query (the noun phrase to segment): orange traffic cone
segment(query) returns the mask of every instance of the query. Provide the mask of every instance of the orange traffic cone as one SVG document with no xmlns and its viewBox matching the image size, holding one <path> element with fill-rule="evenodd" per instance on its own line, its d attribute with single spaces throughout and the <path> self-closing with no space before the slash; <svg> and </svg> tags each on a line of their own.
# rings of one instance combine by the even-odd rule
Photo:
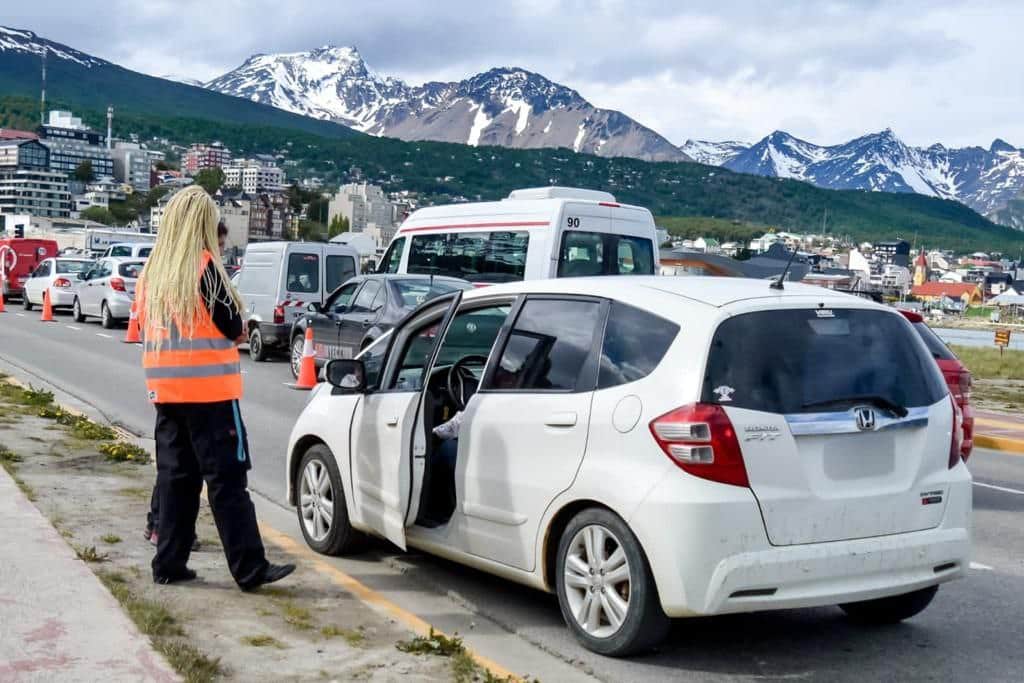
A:
<svg viewBox="0 0 1024 683">
<path fill-rule="evenodd" d="M 44 289 L 42 315 L 40 320 L 44 322 L 53 322 L 54 320 L 49 293 L 49 289 Z"/>
<path fill-rule="evenodd" d="M 315 363 L 315 353 L 313 345 L 313 332 L 312 328 L 307 326 L 304 341 L 303 352 L 298 379 L 294 385 L 294 389 L 307 390 L 312 389 L 317 383 L 317 377 Z"/>
<path fill-rule="evenodd" d="M 125 343 L 141 343 L 138 319 L 136 309 L 136 304 L 134 301 L 131 306 L 126 336 L 123 341 Z"/>
<path fill-rule="evenodd" d="M 5 312 L 4 299 L 2 282 L 0 282 L 0 313 Z"/>
</svg>

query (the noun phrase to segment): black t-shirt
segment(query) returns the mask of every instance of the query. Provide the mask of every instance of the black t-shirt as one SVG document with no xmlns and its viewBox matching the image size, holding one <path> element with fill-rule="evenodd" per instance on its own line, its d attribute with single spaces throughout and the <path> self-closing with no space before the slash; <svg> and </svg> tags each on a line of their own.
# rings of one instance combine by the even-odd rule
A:
<svg viewBox="0 0 1024 683">
<path fill-rule="evenodd" d="M 210 312 L 214 324 L 225 337 L 232 340 L 237 339 L 243 332 L 243 322 L 240 312 L 236 310 L 227 290 L 225 283 L 214 265 L 210 263 L 207 267 L 206 274 L 200 281 L 200 292 L 204 301 L 214 303 Z M 212 294 L 207 282 L 211 278 L 215 283 L 215 290 Z"/>
</svg>

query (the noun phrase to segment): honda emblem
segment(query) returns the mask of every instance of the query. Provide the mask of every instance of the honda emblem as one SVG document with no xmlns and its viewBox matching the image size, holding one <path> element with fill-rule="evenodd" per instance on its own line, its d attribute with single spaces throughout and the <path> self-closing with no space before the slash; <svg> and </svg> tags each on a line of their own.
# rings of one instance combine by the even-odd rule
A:
<svg viewBox="0 0 1024 683">
<path fill-rule="evenodd" d="M 858 429 L 862 431 L 871 431 L 875 429 L 876 420 L 875 417 L 875 412 L 871 407 L 861 406 L 854 409 L 855 416 Z"/>
</svg>

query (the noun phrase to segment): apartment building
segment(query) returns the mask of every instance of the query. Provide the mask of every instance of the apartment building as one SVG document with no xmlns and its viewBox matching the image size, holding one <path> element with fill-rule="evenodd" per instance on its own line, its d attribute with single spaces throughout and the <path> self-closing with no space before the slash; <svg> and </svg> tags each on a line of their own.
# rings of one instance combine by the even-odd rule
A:
<svg viewBox="0 0 1024 683">
<path fill-rule="evenodd" d="M 283 190 L 286 186 L 286 177 L 284 171 L 273 164 L 261 159 L 234 160 L 229 166 L 223 168 L 225 175 L 224 188 L 238 189 L 248 194 L 254 194 L 260 191 L 266 191 L 271 192 Z"/>
<path fill-rule="evenodd" d="M 218 141 L 209 144 L 193 143 L 182 157 L 181 168 L 186 174 L 193 175 L 204 169 L 218 167 L 223 169 L 231 164 L 231 151 Z"/>
<path fill-rule="evenodd" d="M 350 232 L 366 232 L 372 225 L 374 236 L 381 241 L 385 235 L 394 233 L 394 208 L 391 202 L 380 187 L 366 183 L 353 183 L 342 186 L 329 202 L 328 224 L 340 215 L 348 220 Z M 390 238 L 378 244 L 386 245 Z"/>
<path fill-rule="evenodd" d="M 0 141 L 0 213 L 26 215 L 41 217 L 68 218 L 71 211 L 71 198 L 65 173 L 50 171 L 50 150 L 38 141 L 30 139 L 9 139 Z"/>
<path fill-rule="evenodd" d="M 93 176 L 97 178 L 112 177 L 114 172 L 112 152 L 106 148 L 104 136 L 84 125 L 79 117 L 75 117 L 71 112 L 55 110 L 49 112 L 47 122 L 39 128 L 39 135 L 42 142 L 50 151 L 50 163 L 49 170 L 71 177 L 82 162 L 89 161 L 92 167 Z"/>
<path fill-rule="evenodd" d="M 152 153 L 138 143 L 119 141 L 114 144 L 111 154 L 113 161 L 113 177 L 120 182 L 131 185 L 136 191 L 146 192 L 151 188 L 150 173 L 152 166 Z"/>
</svg>

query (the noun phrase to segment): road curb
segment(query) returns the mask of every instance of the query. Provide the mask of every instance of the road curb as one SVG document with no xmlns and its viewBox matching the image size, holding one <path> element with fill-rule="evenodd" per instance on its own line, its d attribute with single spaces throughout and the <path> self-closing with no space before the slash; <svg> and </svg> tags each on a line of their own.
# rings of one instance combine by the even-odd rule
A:
<svg viewBox="0 0 1024 683">
<path fill-rule="evenodd" d="M 998 436 L 975 434 L 973 440 L 975 446 L 1000 451 L 1018 455 L 1024 455 L 1024 439 L 1018 439 Z"/>
</svg>

